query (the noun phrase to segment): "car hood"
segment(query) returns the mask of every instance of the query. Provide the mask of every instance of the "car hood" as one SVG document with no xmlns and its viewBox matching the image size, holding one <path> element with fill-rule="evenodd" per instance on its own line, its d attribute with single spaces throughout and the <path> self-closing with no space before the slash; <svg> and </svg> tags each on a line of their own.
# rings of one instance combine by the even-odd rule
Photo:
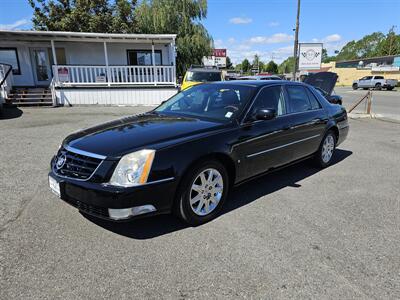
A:
<svg viewBox="0 0 400 300">
<path fill-rule="evenodd" d="M 304 83 L 306 83 L 312 86 L 317 87 L 318 87 L 323 90 L 329 95 L 331 95 L 336 84 L 338 77 L 339 76 L 335 73 L 331 72 L 318 72 L 320 73 L 315 73 L 310 75 L 305 79 Z"/>
<path fill-rule="evenodd" d="M 79 131 L 70 135 L 64 140 L 63 144 L 81 150 L 109 157 L 117 157 L 136 150 L 147 147 L 154 149 L 161 148 L 160 144 L 167 146 L 182 139 L 191 137 L 212 130 L 217 130 L 227 125 L 225 124 L 188 117 L 162 115 L 154 113 L 148 113 L 141 115 L 127 117 L 88 128 Z"/>
</svg>

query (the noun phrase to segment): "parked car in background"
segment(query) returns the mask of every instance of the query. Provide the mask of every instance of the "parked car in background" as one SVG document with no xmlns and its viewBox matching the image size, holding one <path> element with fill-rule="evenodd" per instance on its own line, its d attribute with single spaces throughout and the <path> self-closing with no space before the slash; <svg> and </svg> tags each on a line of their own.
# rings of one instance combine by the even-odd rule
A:
<svg viewBox="0 0 400 300">
<path fill-rule="evenodd" d="M 304 78 L 304 83 L 308 84 L 312 86 L 324 97 L 332 104 L 337 104 L 342 105 L 342 97 L 334 93 L 334 88 L 337 82 L 338 76 L 336 73 L 330 72 L 319 72 L 317 73 L 313 73 Z"/>
<path fill-rule="evenodd" d="M 384 76 L 380 76 L 376 75 L 377 76 L 366 76 L 358 80 L 354 81 L 352 86 L 355 91 L 359 88 L 368 89 L 373 88 L 377 90 L 385 89 L 389 90 L 393 90 L 397 85 L 398 81 L 394 79 L 385 79 Z"/>
<path fill-rule="evenodd" d="M 141 115 L 128 117 L 89 128 L 72 134 L 63 141 L 61 147 L 51 161 L 51 170 L 49 174 L 49 184 L 53 192 L 66 202 L 93 216 L 115 221 L 131 219 L 140 216 L 173 212 L 189 224 L 198 225 L 215 218 L 221 210 L 232 187 L 255 177 L 311 157 L 319 167 L 327 167 L 332 161 L 335 149 L 346 138 L 349 128 L 346 111 L 343 107 L 331 104 L 312 87 L 306 84 L 286 81 L 258 81 L 230 81 L 198 85 L 177 94 L 152 111 Z"/>
<path fill-rule="evenodd" d="M 253 76 L 242 76 L 237 79 L 239 80 L 282 80 L 279 76 L 273 75 L 255 75 Z"/>
<path fill-rule="evenodd" d="M 222 81 L 223 80 L 222 71 L 216 68 L 197 66 L 198 67 L 192 66 L 186 73 L 183 79 L 181 87 L 181 90 L 185 90 L 189 88 L 190 87 L 203 83 L 210 82 Z"/>
</svg>

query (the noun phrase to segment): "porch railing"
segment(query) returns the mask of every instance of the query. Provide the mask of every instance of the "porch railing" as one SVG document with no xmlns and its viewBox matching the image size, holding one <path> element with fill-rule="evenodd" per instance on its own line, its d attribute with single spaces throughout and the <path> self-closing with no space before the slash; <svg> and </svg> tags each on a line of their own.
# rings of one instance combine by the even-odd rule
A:
<svg viewBox="0 0 400 300">
<path fill-rule="evenodd" d="M 53 70 L 56 86 L 63 86 L 108 85 L 108 86 L 115 85 L 176 85 L 176 70 L 174 66 L 100 66 L 90 66 L 54 65 Z"/>
<path fill-rule="evenodd" d="M 13 85 L 13 79 L 12 66 L 7 64 L 0 63 L 0 98 L 5 99 L 7 98 L 8 94 L 11 90 Z"/>
</svg>

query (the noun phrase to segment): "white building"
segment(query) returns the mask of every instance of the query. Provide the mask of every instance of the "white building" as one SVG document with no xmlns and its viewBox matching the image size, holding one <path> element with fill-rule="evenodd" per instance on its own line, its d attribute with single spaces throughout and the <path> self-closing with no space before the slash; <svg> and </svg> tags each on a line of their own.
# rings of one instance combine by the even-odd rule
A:
<svg viewBox="0 0 400 300">
<path fill-rule="evenodd" d="M 24 89 L 25 95 L 42 88 L 48 88 L 50 98 L 55 105 L 93 104 L 114 105 L 155 105 L 168 98 L 177 92 L 176 80 L 175 45 L 176 34 L 116 34 L 65 32 L 35 31 L 10 31 L 0 30 L 0 83 L 4 81 L 1 90 L 3 97 L 23 101 L 21 90 Z M 12 65 L 12 70 L 6 78 L 7 64 Z M 25 96 L 25 99 L 38 100 L 34 96 L 30 97 Z"/>
</svg>

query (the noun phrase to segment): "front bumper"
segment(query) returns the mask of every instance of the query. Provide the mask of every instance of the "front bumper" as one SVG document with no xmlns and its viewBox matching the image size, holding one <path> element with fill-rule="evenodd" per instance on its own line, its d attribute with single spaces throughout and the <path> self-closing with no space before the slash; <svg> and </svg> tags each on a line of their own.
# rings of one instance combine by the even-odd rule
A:
<svg viewBox="0 0 400 300">
<path fill-rule="evenodd" d="M 79 181 L 72 179 L 61 178 L 52 171 L 48 174 L 59 183 L 60 189 L 60 198 L 69 204 L 90 215 L 100 218 L 114 221 L 118 221 L 170 212 L 173 204 L 176 186 L 176 180 L 173 178 L 168 178 L 154 182 L 151 182 L 141 186 L 127 188 L 111 186 L 107 184 L 97 183 L 86 181 Z M 109 209 L 117 210 L 121 210 L 129 208 L 141 207 L 144 206 L 152 206 L 156 209 L 147 213 L 121 219 L 117 219 L 110 216 Z"/>
</svg>

